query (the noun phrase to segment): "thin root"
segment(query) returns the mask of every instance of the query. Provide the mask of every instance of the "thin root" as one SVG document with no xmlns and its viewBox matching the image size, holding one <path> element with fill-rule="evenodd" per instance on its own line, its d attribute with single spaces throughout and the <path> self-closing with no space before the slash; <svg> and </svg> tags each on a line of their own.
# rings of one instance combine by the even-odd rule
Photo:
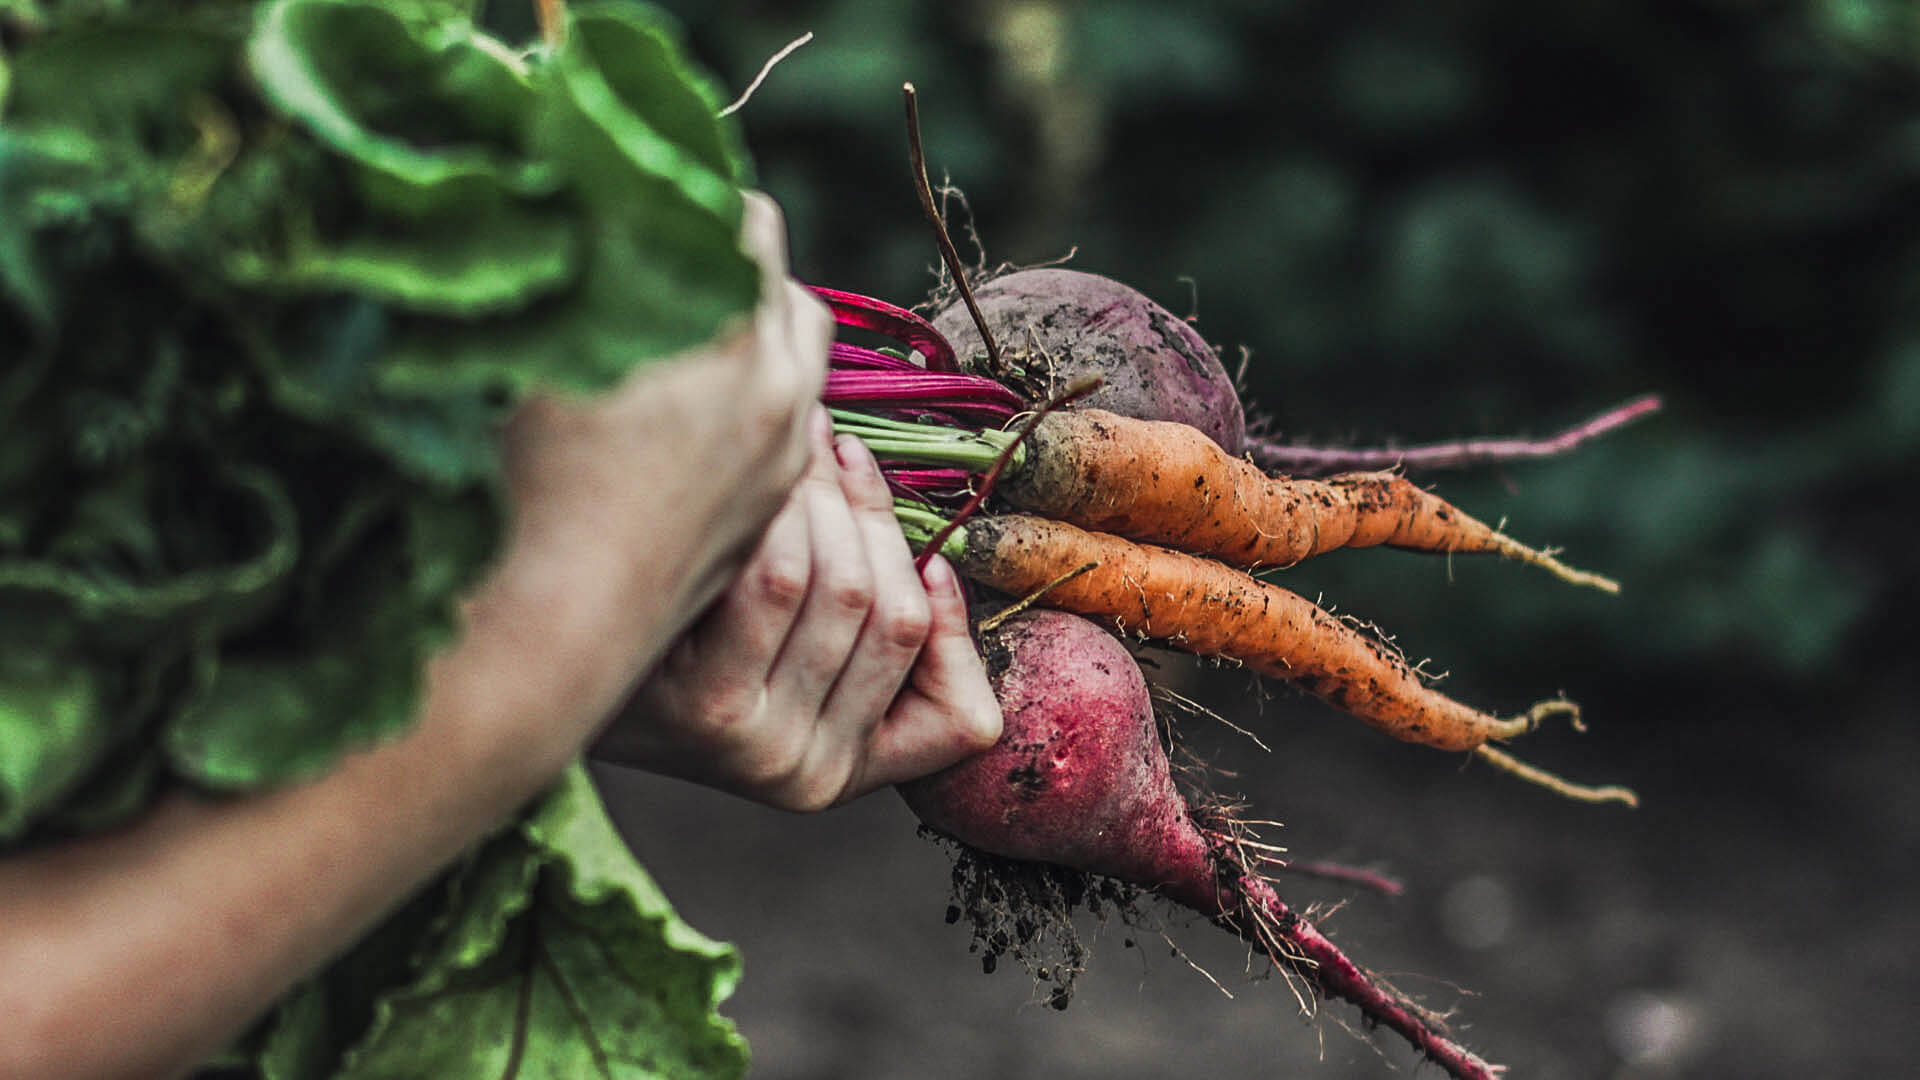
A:
<svg viewBox="0 0 1920 1080">
<path fill-rule="evenodd" d="M 1499 740 L 1509 739 L 1535 731 L 1547 721 L 1565 716 L 1575 731 L 1586 731 L 1579 707 L 1576 703 L 1560 698 L 1536 702 L 1526 713 L 1495 722 L 1489 738 Z"/>
<path fill-rule="evenodd" d="M 1500 770 L 1571 800 L 1588 803 L 1618 802 L 1632 808 L 1638 807 L 1639 798 L 1632 789 L 1615 785 L 1595 787 L 1575 784 L 1547 771 L 1526 763 L 1491 746 L 1483 745 L 1474 750 L 1475 755 Z"/>
<path fill-rule="evenodd" d="M 1404 891 L 1404 884 L 1398 880 L 1367 869 L 1338 863 L 1319 861 L 1305 862 L 1294 860 L 1278 860 L 1279 868 L 1290 873 L 1360 886 L 1387 896 L 1400 896 Z"/>
<path fill-rule="evenodd" d="M 1577 586 L 1591 587 L 1610 594 L 1619 594 L 1620 584 L 1613 579 L 1597 574 L 1572 568 L 1557 559 L 1554 552 L 1534 549 L 1501 533 L 1497 535 L 1500 555 L 1545 569 L 1561 579 Z"/>
</svg>

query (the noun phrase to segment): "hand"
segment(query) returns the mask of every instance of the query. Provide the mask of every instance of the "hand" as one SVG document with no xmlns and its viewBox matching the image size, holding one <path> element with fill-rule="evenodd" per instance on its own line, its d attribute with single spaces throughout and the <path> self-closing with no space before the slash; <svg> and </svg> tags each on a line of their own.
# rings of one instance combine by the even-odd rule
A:
<svg viewBox="0 0 1920 1080">
<path fill-rule="evenodd" d="M 763 269 L 761 302 L 746 323 L 688 354 L 642 368 L 612 392 L 586 401 L 547 397 L 525 403 L 504 432 L 505 470 L 513 504 L 512 531 L 503 562 L 473 601 L 468 622 L 489 617 L 521 636 L 529 657 L 570 649 L 579 710 L 597 724 L 733 577 L 799 477 L 808 457 L 806 418 L 818 399 L 834 324 L 824 305 L 785 273 L 784 226 L 777 207 L 762 195 L 748 194 L 742 243 Z M 591 728 L 580 727 L 568 756 L 577 752 Z"/>
<path fill-rule="evenodd" d="M 886 785 L 924 775 L 993 745 L 1001 729 L 1001 714 L 969 632 L 964 599 L 952 569 L 937 557 L 918 575 L 892 512 L 892 497 L 870 453 L 852 436 L 833 442 L 823 413 L 817 420 L 811 467 L 768 530 L 743 573 L 687 636 L 677 642 L 593 751 L 596 756 L 704 783 L 783 809 L 821 810 Z"/>
</svg>

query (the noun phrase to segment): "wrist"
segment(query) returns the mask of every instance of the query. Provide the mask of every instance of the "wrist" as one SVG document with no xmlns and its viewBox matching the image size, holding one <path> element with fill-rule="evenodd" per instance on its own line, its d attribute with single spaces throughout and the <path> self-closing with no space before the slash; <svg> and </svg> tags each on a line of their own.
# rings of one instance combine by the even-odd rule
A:
<svg viewBox="0 0 1920 1080">
<path fill-rule="evenodd" d="M 673 583 L 629 581 L 630 573 L 604 551 L 613 545 L 516 543 L 485 584 L 466 602 L 461 639 L 436 659 L 429 673 L 429 697 L 445 703 L 432 711 L 459 718 L 472 767 L 509 772 L 522 769 L 551 775 L 580 755 L 644 670 L 651 666 L 670 642 L 672 613 L 683 600 L 669 593 Z"/>
</svg>

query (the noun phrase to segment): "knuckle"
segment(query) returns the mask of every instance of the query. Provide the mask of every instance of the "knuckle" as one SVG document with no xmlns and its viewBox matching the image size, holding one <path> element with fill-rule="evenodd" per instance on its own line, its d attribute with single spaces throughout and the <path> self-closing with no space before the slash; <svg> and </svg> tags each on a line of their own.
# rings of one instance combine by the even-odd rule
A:
<svg viewBox="0 0 1920 1080">
<path fill-rule="evenodd" d="M 758 600 L 778 610 L 787 611 L 797 610 L 806 597 L 810 578 L 808 566 L 804 560 L 788 558 L 766 558 L 756 567 L 753 577 L 753 588 Z"/>
<path fill-rule="evenodd" d="M 709 689 L 705 695 L 705 700 L 682 721 L 686 729 L 685 734 L 697 743 L 717 750 L 736 745 L 748 738 L 765 705 L 763 692 L 745 687 L 721 687 Z"/>
<path fill-rule="evenodd" d="M 776 805 L 783 809 L 798 813 L 816 813 L 830 809 L 844 801 L 852 780 L 850 763 L 829 769 L 797 770 L 779 790 Z"/>
<path fill-rule="evenodd" d="M 876 613 L 875 629 L 879 638 L 884 644 L 905 652 L 915 652 L 925 644 L 931 634 L 932 618 L 929 606 L 910 597 L 883 602 Z"/>
<path fill-rule="evenodd" d="M 821 584 L 827 601 L 836 611 L 852 615 L 864 615 L 874 606 L 875 594 L 872 582 L 866 578 L 847 575 L 830 578 Z"/>
</svg>

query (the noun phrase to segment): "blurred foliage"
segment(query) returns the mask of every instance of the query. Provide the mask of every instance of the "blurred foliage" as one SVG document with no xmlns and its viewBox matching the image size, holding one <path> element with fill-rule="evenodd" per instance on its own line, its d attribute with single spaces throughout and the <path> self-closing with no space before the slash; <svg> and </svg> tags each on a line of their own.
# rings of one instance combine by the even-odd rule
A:
<svg viewBox="0 0 1920 1080">
<path fill-rule="evenodd" d="M 1550 430 L 1644 390 L 1666 394 L 1668 412 L 1565 460 L 1434 481 L 1464 506 L 1628 583 L 1618 601 L 1565 590 L 1519 568 L 1368 552 L 1335 557 L 1296 573 L 1306 590 L 1397 633 L 1407 650 L 1453 670 L 1454 691 L 1504 705 L 1559 687 L 1593 703 L 1613 699 L 1613 725 L 1657 695 L 1670 710 L 1710 704 L 1737 681 L 1830 700 L 1887 669 L 1899 612 L 1920 598 L 1907 498 L 1920 461 L 1920 8 L 1904 0 L 1387 3 L 1089 3 L 1001 0 L 940 4 L 676 0 L 700 52 L 738 88 L 783 44 L 809 29 L 819 37 L 778 66 L 741 114 L 765 184 L 790 210 L 797 271 L 822 282 L 909 300 L 929 289 L 936 255 L 909 188 L 898 85 L 918 85 L 931 169 L 965 191 L 988 262 L 1037 262 L 1075 251 L 1074 265 L 1124 279 L 1185 314 L 1232 359 L 1245 346 L 1250 404 L 1289 439 L 1339 444 Z"/>
</svg>

